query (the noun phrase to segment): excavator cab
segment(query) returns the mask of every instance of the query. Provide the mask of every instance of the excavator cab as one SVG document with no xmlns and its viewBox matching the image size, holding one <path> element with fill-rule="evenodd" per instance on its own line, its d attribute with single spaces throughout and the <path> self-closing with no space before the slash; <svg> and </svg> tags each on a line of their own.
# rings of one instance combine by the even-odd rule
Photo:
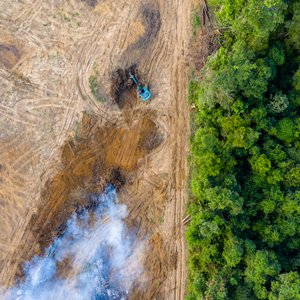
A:
<svg viewBox="0 0 300 300">
<path fill-rule="evenodd" d="M 143 100 L 141 101 L 146 101 L 150 99 L 152 95 L 151 94 L 149 90 L 145 87 L 139 87 L 139 97 Z"/>
</svg>

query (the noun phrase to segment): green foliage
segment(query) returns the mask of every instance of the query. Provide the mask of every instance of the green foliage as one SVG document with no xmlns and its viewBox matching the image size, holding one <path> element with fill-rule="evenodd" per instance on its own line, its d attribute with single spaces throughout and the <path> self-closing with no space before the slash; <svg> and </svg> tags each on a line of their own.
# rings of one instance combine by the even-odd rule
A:
<svg viewBox="0 0 300 300">
<path fill-rule="evenodd" d="M 295 272 L 289 272 L 291 273 L 282 274 L 279 276 L 279 280 L 272 283 L 272 290 L 269 296 L 269 300 L 285 300 L 289 299 L 298 300 L 300 299 L 300 278 L 299 273 Z"/>
<path fill-rule="evenodd" d="M 294 47 L 298 50 L 300 50 L 300 41 L 299 37 L 300 27 L 300 3 L 299 1 L 295 1 L 295 3 L 293 3 L 293 16 L 291 20 L 287 22 L 286 21 L 286 26 L 288 29 L 289 38 L 288 42 Z"/>
<path fill-rule="evenodd" d="M 224 300 L 228 299 L 227 296 L 227 292 L 226 292 L 224 279 L 220 276 L 217 276 L 213 278 L 208 282 L 207 281 L 207 286 L 204 296 L 205 294 L 205 299 L 209 299 Z"/>
<path fill-rule="evenodd" d="M 275 45 L 271 47 L 269 51 L 269 58 L 273 60 L 276 64 L 277 65 L 283 65 L 285 61 L 285 56 L 284 49 L 283 47 L 279 47 L 276 45 Z"/>
<path fill-rule="evenodd" d="M 295 130 L 296 130 L 295 125 L 293 119 L 289 118 L 284 118 L 280 120 L 279 121 L 276 127 L 276 136 L 281 140 L 286 143 L 290 143 L 294 138 Z"/>
<path fill-rule="evenodd" d="M 104 102 L 105 101 L 101 96 L 100 89 L 98 81 L 97 75 L 91 75 L 89 78 L 89 83 L 91 91 L 96 100 L 100 102 Z"/>
<path fill-rule="evenodd" d="M 258 299 L 267 299 L 268 294 L 265 286 L 267 281 L 279 274 L 281 267 L 273 252 L 269 252 L 265 250 L 261 250 L 263 251 L 258 251 L 254 253 L 250 253 L 246 258 L 246 264 L 247 266 L 245 270 L 245 279 L 248 284 L 253 287 L 254 291 Z"/>
<path fill-rule="evenodd" d="M 224 249 L 222 254 L 225 260 L 227 265 L 231 267 L 238 265 L 243 257 L 243 251 L 244 253 L 242 240 L 239 239 L 234 237 L 231 237 L 226 240 L 225 239 Z"/>
<path fill-rule="evenodd" d="M 270 161 L 265 154 L 263 154 L 259 156 L 253 156 L 250 160 L 251 165 L 254 172 L 255 173 L 259 173 L 257 174 L 263 175 L 268 172 L 271 168 L 271 163 Z"/>
<path fill-rule="evenodd" d="M 192 25 L 193 27 L 193 34 L 195 35 L 198 30 L 199 29 L 201 25 L 201 21 L 199 12 L 198 11 L 194 14 L 193 19 Z"/>
<path fill-rule="evenodd" d="M 296 91 L 300 92 L 300 67 L 297 72 L 295 74 L 293 78 L 294 87 Z"/>
<path fill-rule="evenodd" d="M 300 257 L 298 253 L 300 246 L 300 120 L 299 116 L 300 96 L 300 3 L 296 1 L 272 0 L 210 0 L 211 9 L 215 11 L 220 28 L 224 32 L 218 52 L 209 58 L 201 76 L 192 80 L 189 87 L 189 100 L 197 109 L 193 118 L 195 127 L 191 143 L 191 187 L 193 199 L 188 210 L 192 217 L 186 232 L 189 254 L 189 286 L 187 299 L 254 299 L 287 300 L 300 299 L 299 278 Z"/>
<path fill-rule="evenodd" d="M 277 113 L 281 113 L 285 111 L 288 107 L 289 106 L 289 102 L 288 97 L 280 92 L 271 97 L 271 100 L 269 106 L 270 112 Z"/>
</svg>

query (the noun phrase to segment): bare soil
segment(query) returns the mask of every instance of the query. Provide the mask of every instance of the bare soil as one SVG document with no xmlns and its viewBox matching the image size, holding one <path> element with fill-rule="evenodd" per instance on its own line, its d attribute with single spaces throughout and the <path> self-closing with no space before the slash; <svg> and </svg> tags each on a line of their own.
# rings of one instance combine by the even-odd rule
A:
<svg viewBox="0 0 300 300">
<path fill-rule="evenodd" d="M 0 285 L 9 286 L 22 274 L 22 263 L 42 251 L 63 229 L 66 220 L 75 210 L 92 205 L 88 194 L 101 191 L 108 182 L 113 182 L 117 186 L 119 199 L 128 205 L 129 214 L 126 221 L 130 227 L 137 228 L 139 237 L 147 240 L 145 263 L 144 285 L 137 285 L 131 295 L 131 299 L 183 299 L 186 279 L 186 250 L 182 220 L 185 214 L 189 120 L 189 107 L 187 101 L 187 76 L 186 71 L 190 55 L 191 15 L 193 0 L 134 0 L 126 1 L 108 0 L 30 1 L 0 1 L 0 217 Z M 125 73 L 134 64 L 138 65 L 140 78 L 144 84 L 148 83 L 154 99 L 145 104 L 138 99 L 134 87 L 120 87 L 127 79 L 122 77 L 118 86 L 114 79 L 117 70 Z M 98 92 L 105 101 L 99 102 L 91 92 L 89 78 L 97 73 Z"/>
</svg>

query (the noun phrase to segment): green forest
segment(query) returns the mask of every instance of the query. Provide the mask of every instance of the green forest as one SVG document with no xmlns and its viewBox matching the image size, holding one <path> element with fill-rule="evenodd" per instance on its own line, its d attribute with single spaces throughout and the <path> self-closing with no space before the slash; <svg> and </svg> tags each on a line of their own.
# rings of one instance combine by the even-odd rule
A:
<svg viewBox="0 0 300 300">
<path fill-rule="evenodd" d="M 191 193 L 188 213 L 192 216 L 186 232 L 189 253 L 188 260 L 189 278 L 187 299 L 224 299 L 249 300 L 253 299 L 292 300 L 300 299 L 300 145 L 300 1 L 284 0 L 210 0 L 208 5 L 215 18 L 221 35 L 218 39 L 219 48 L 209 58 L 200 75 L 196 78 L 191 79 L 189 87 L 189 101 L 195 105 L 196 109 L 192 116 L 192 126 L 190 169 L 190 185 Z"/>
</svg>

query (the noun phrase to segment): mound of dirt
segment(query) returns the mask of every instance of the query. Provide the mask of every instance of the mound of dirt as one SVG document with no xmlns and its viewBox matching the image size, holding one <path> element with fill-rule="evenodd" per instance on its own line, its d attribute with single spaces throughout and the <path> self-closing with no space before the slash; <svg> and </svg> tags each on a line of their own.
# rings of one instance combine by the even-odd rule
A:
<svg viewBox="0 0 300 300">
<path fill-rule="evenodd" d="M 137 69 L 136 65 L 133 65 L 128 68 L 124 70 L 119 68 L 113 71 L 112 76 L 111 83 L 112 81 L 111 90 L 111 95 L 117 105 L 122 109 L 130 109 L 136 105 L 140 100 L 138 96 L 136 84 L 130 79 L 130 73 L 135 76 L 138 81 L 143 85 Z"/>
</svg>

